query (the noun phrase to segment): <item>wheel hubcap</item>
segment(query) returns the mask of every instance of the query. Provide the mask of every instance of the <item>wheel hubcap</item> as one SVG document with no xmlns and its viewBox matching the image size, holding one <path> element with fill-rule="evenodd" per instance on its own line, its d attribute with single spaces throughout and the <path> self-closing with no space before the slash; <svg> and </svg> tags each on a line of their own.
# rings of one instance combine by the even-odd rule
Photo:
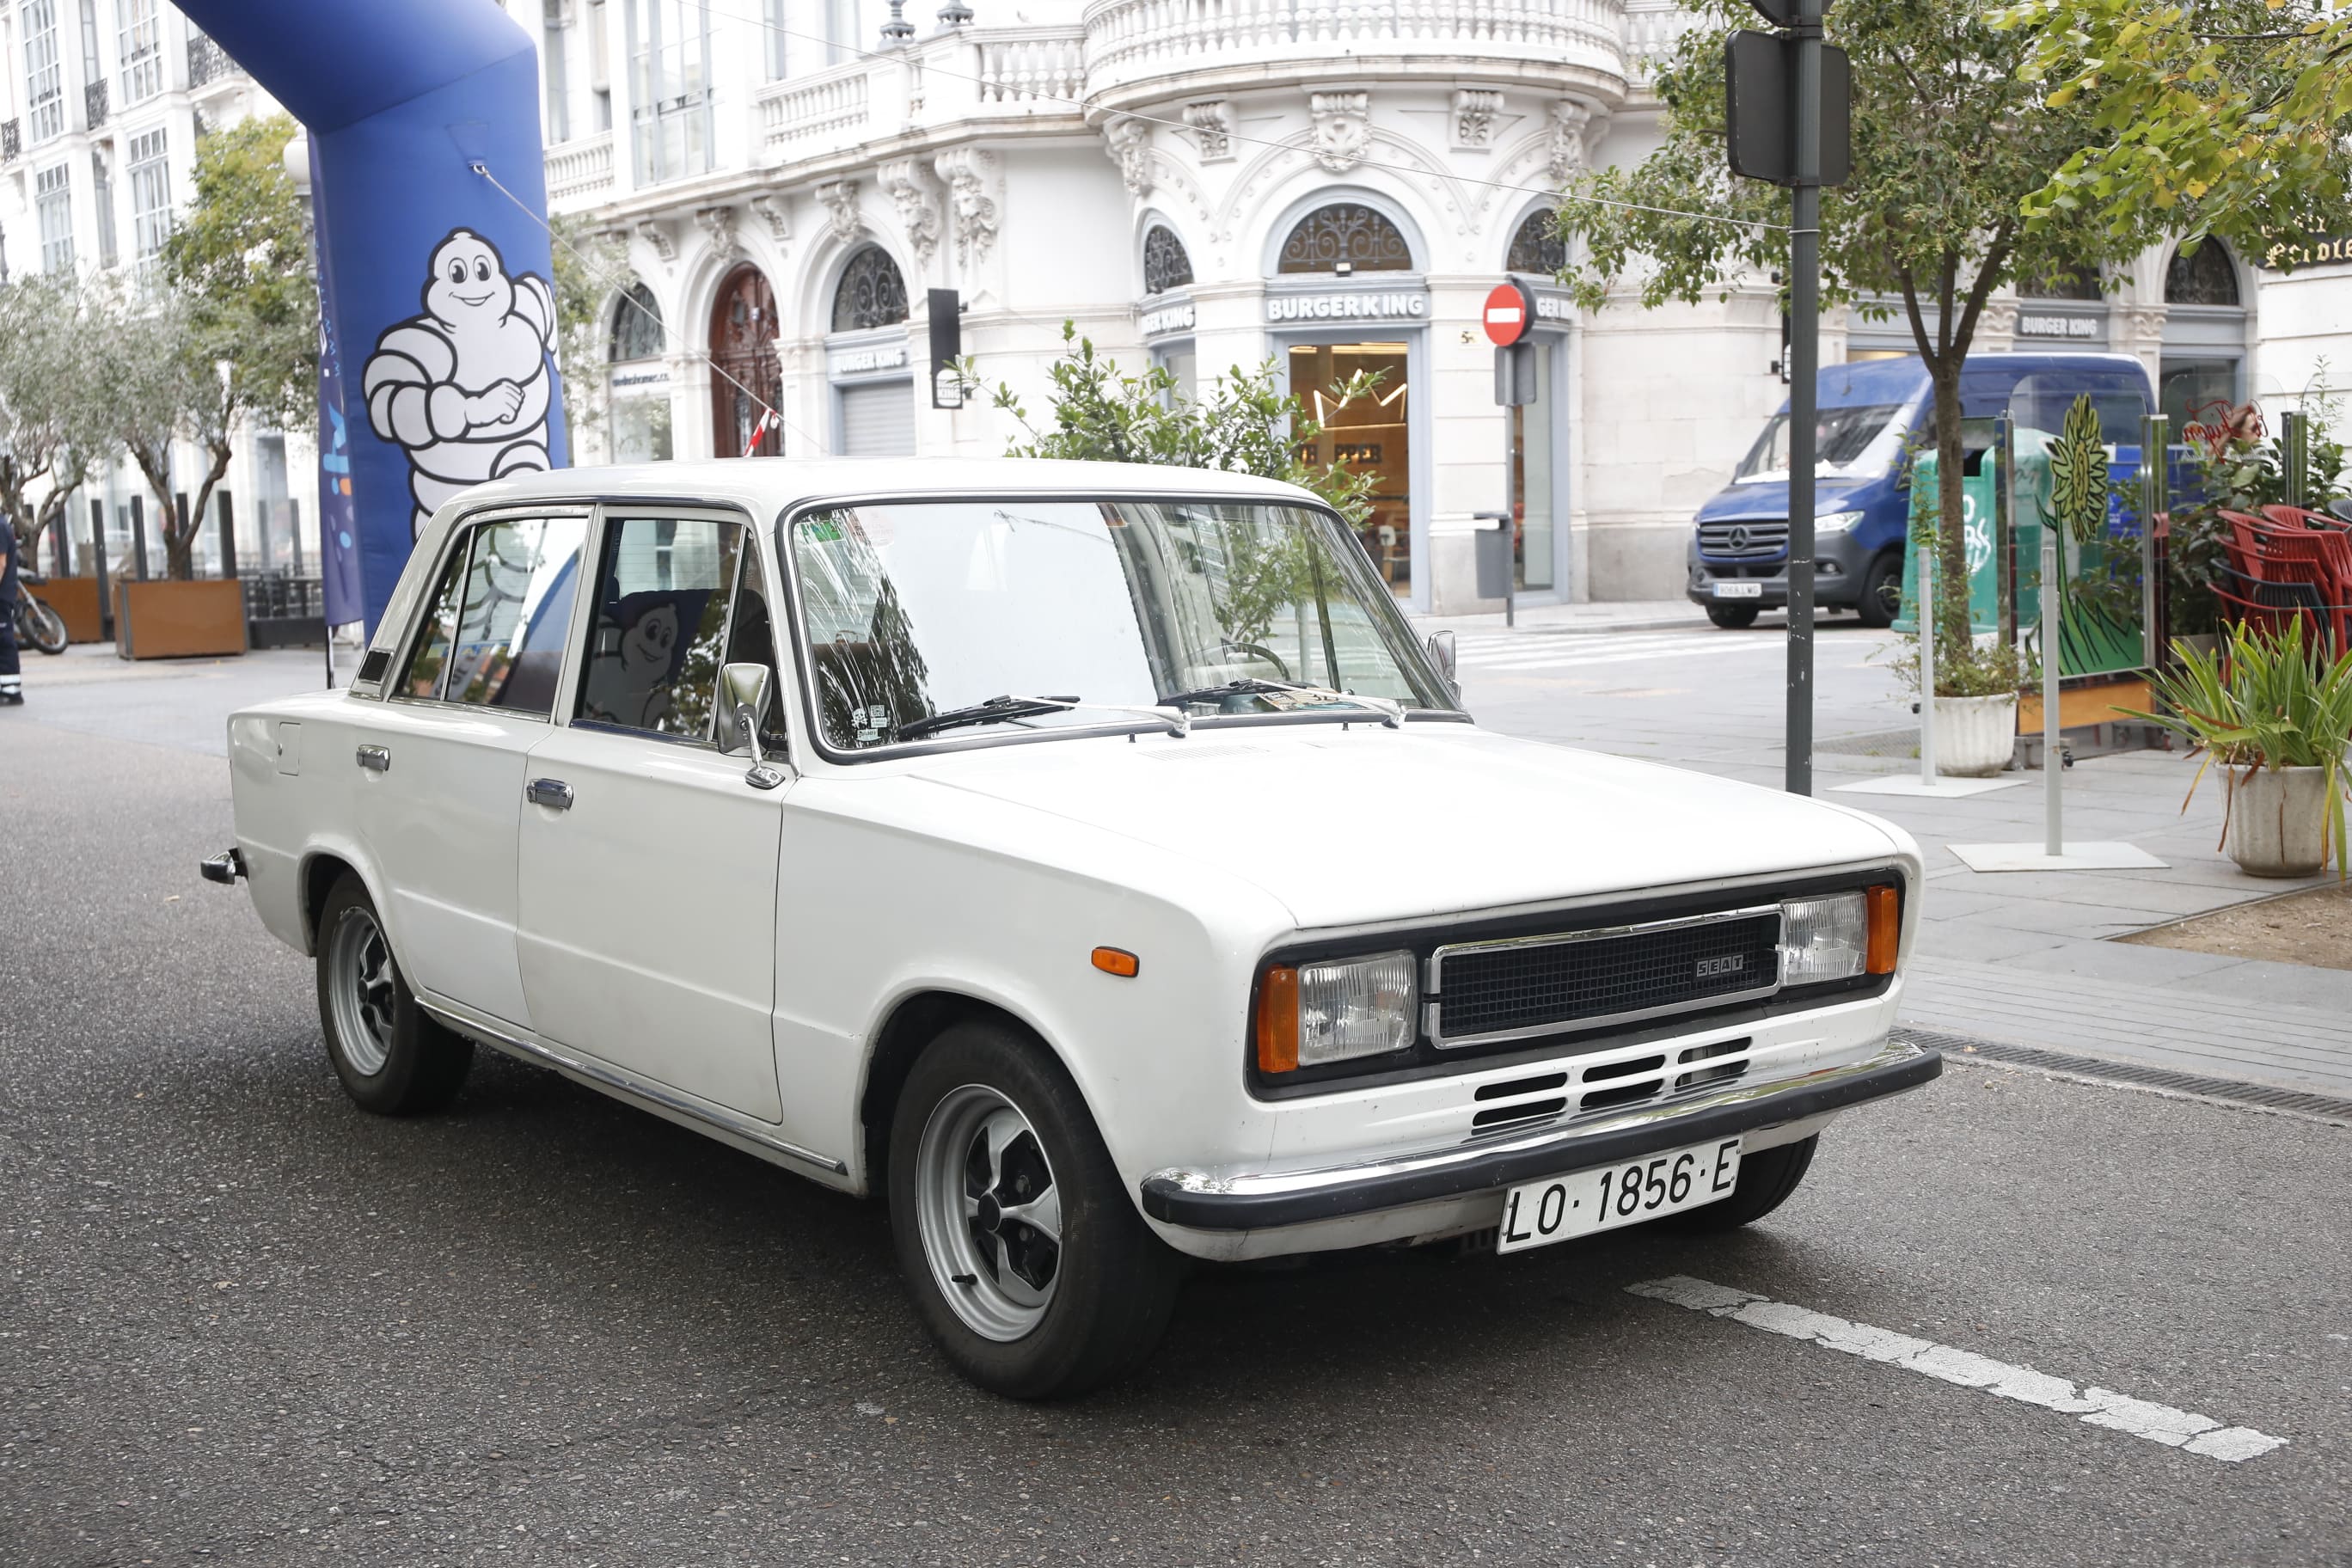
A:
<svg viewBox="0 0 2352 1568">
<path fill-rule="evenodd" d="M 935 1107 L 923 1131 L 917 1156 L 917 1215 L 927 1262 L 940 1292 L 965 1325 L 992 1341 L 1013 1342 L 1034 1331 L 1050 1305 L 1059 1275 L 1062 1221 L 1059 1191 L 1041 1142 L 1025 1115 L 1003 1094 L 986 1086 L 967 1085 L 951 1091 Z"/>
<path fill-rule="evenodd" d="M 394 1033 L 398 973 L 380 926 L 367 910 L 347 909 L 336 926 L 330 959 L 330 990 L 340 1047 L 350 1066 L 362 1076 L 373 1077 L 384 1068 Z"/>
</svg>

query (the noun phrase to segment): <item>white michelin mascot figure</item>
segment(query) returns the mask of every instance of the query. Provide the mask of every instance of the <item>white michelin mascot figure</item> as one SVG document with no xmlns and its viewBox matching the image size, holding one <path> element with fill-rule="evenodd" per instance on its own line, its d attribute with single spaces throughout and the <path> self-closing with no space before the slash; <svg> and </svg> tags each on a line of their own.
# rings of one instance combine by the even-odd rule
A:
<svg viewBox="0 0 2352 1568">
<path fill-rule="evenodd" d="M 552 293 L 545 280 L 530 274 L 509 279 L 497 247 L 468 229 L 455 229 L 436 247 L 422 299 L 424 313 L 386 329 L 363 369 L 363 387 L 372 426 L 379 437 L 404 447 L 411 467 L 415 536 L 440 504 L 467 488 L 512 472 L 550 468 L 548 416 L 553 384 L 546 355 L 556 319 Z"/>
</svg>

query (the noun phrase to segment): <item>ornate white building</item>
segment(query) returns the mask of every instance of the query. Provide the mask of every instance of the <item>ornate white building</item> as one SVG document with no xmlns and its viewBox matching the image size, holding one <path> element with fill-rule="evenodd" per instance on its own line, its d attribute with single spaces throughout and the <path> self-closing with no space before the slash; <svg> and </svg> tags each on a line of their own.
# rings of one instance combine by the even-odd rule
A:
<svg viewBox="0 0 2352 1568">
<path fill-rule="evenodd" d="M 1550 193 L 1586 162 L 1632 163 L 1655 144 L 1657 107 L 1641 84 L 1681 15 L 1665 0 L 971 0 L 901 20 L 883 0 L 509 0 L 509 11 L 540 42 L 550 205 L 626 243 L 607 308 L 606 363 L 563 369 L 602 408 L 579 436 L 579 460 L 753 452 L 999 453 L 1020 430 L 983 397 L 955 410 L 933 406 L 928 328 L 934 289 L 956 295 L 962 351 L 1041 416 L 1065 319 L 1125 365 L 1167 364 L 1185 384 L 1268 358 L 1310 404 L 1359 368 L 1381 374 L 1375 397 L 1329 412 L 1323 449 L 1376 475 L 1378 507 L 1363 538 L 1399 595 L 1424 610 L 1473 608 L 1473 514 L 1511 508 L 1522 517 L 1522 576 L 1529 597 L 1651 598 L 1678 594 L 1691 512 L 1723 482 L 1780 399 L 1780 321 L 1764 281 L 1700 308 L 1580 313 L 1557 290 L 1538 289 L 1539 401 L 1521 411 L 1496 408 L 1480 303 L 1507 273 L 1547 278 L 1561 258 L 1546 232 Z M 2114 347 L 2143 356 L 2172 405 L 2303 392 L 2324 358 L 2347 363 L 2347 247 L 2287 278 L 2212 247 L 2193 259 L 2161 249 L 2087 298 L 2003 300 L 1978 347 Z M 53 263 L 42 226 L 67 189 L 79 265 L 92 255 L 98 212 L 135 224 L 125 180 L 90 183 L 126 157 L 125 121 L 84 125 L 75 95 L 41 85 L 131 69 L 116 20 L 156 0 L 2 0 L 0 252 L 16 269 Z M 1905 328 L 1840 316 L 1827 322 L 1824 360 L 1910 350 Z M 166 5 L 173 111 L 191 122 L 207 105 L 183 26 Z M 56 99 L 58 131 L 42 139 L 25 130 Z M 309 487 L 298 447 L 293 495 Z"/>
</svg>

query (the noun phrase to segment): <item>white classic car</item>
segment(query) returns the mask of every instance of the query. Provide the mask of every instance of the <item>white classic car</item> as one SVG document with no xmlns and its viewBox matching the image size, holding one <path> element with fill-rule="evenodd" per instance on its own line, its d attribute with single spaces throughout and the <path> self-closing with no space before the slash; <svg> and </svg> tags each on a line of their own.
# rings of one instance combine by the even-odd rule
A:
<svg viewBox="0 0 2352 1568">
<path fill-rule="evenodd" d="M 1468 1237 L 1508 1251 L 1674 1214 L 1707 1228 L 1754 1221 L 1790 1194 L 1833 1112 L 1932 1079 L 1938 1058 L 1890 1037 L 1922 871 L 1909 837 L 1861 813 L 1684 771 L 1506 738 L 1476 727 L 1455 698 L 1448 639 L 1419 643 L 1345 524 L 1304 490 L 1224 473 L 1033 461 L 691 463 L 532 474 L 472 489 L 431 521 L 350 688 L 265 702 L 230 720 L 236 844 L 204 867 L 215 881 L 244 878 L 265 926 L 314 959 L 328 1057 L 353 1100 L 383 1114 L 429 1111 L 457 1094 L 477 1044 L 516 1055 L 845 1192 L 886 1194 L 904 1275 L 948 1357 L 980 1384 L 1022 1397 L 1073 1392 L 1131 1367 L 1161 1334 L 1186 1263 Z"/>
</svg>

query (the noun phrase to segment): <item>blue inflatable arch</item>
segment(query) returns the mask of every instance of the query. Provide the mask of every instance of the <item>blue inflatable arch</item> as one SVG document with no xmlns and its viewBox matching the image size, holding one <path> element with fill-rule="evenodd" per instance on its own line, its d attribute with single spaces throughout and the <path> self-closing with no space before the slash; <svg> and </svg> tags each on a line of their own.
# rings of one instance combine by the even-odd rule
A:
<svg viewBox="0 0 2352 1568">
<path fill-rule="evenodd" d="M 320 531 L 328 621 L 375 628 L 424 518 L 458 489 L 506 473 L 559 465 L 565 450 L 560 388 L 551 352 L 556 320 L 539 123 L 538 61 L 529 37 L 491 0 L 178 0 L 181 7 L 305 126 L 310 144 L 324 336 L 320 379 Z"/>
</svg>

